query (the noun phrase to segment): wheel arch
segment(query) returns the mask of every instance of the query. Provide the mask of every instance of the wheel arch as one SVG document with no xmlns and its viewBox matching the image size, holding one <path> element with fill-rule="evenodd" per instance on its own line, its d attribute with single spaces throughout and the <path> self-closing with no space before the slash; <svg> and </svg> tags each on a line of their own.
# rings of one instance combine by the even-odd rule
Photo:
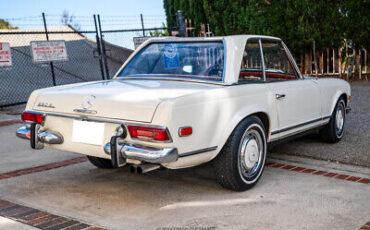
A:
<svg viewBox="0 0 370 230">
<path fill-rule="evenodd" d="M 220 142 L 219 143 L 221 144 L 218 153 L 213 156 L 211 160 L 213 159 L 219 154 L 229 138 L 238 125 L 243 121 L 249 117 L 254 116 L 258 117 L 261 121 L 265 129 L 267 142 L 269 137 L 271 124 L 271 120 L 270 117 L 266 111 L 262 110 L 258 110 L 258 111 L 248 113 L 248 114 L 243 116 L 239 116 L 239 120 L 238 118 L 235 123 L 235 119 L 231 127 L 233 127 L 225 131 L 226 134 L 221 137 L 222 138 Z"/>
<path fill-rule="evenodd" d="M 334 98 L 334 99 L 331 106 L 331 114 L 332 114 L 338 101 L 342 98 L 343 98 L 346 108 L 348 105 L 348 96 L 346 92 L 337 92 L 335 97 Z"/>
</svg>

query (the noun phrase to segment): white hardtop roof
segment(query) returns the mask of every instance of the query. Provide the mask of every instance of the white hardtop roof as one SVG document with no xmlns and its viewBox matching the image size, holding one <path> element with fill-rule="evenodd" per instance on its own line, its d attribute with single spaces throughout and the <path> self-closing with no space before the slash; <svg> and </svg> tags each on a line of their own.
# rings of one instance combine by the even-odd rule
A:
<svg viewBox="0 0 370 230">
<path fill-rule="evenodd" d="M 153 41 L 165 41 L 169 40 L 182 41 L 206 41 L 221 40 L 225 39 L 226 40 L 238 39 L 261 38 L 277 40 L 281 40 L 281 39 L 277 37 L 261 35 L 256 35 L 248 34 L 246 35 L 232 35 L 224 36 L 204 37 L 175 37 L 171 36 L 165 37 L 155 37 L 148 39 L 147 43 L 148 42 Z"/>
</svg>

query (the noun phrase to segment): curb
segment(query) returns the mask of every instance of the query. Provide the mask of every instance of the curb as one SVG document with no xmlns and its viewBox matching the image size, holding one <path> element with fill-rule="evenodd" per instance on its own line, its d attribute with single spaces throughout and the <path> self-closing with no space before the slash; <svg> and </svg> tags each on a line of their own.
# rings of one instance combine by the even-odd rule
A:
<svg viewBox="0 0 370 230">
<path fill-rule="evenodd" d="M 313 175 L 321 176 L 338 179 L 353 182 L 365 184 L 370 184 L 370 178 L 368 178 L 353 176 L 345 174 L 341 174 L 327 171 L 316 170 L 314 169 L 296 166 L 287 164 L 271 162 L 266 162 L 265 166 L 273 168 L 283 169 L 285 170 L 297 172 L 310 174 Z"/>
<path fill-rule="evenodd" d="M 19 119 L 15 119 L 11 120 L 8 120 L 0 121 L 0 127 L 5 126 L 11 125 L 13 124 L 22 123 L 23 121 Z"/>
<path fill-rule="evenodd" d="M 17 170 L 0 174 L 0 180 L 10 178 L 17 177 L 23 175 L 31 174 L 33 173 L 45 171 L 58 168 L 67 166 L 80 163 L 87 161 L 87 159 L 84 155 L 84 157 L 73 158 L 73 159 L 62 161 L 52 163 L 34 167 Z"/>
</svg>

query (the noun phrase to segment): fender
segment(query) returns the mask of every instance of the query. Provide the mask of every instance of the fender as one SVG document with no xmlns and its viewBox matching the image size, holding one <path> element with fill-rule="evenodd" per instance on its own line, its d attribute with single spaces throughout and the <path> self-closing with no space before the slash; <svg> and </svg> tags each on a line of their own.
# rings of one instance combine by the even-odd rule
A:
<svg viewBox="0 0 370 230">
<path fill-rule="evenodd" d="M 271 127 L 271 119 L 269 113 L 269 112 L 264 106 L 260 105 L 252 105 L 244 108 L 236 113 L 232 118 L 228 124 L 229 125 L 226 125 L 221 133 L 218 137 L 218 143 L 220 143 L 219 147 L 217 152 L 213 154 L 210 160 L 214 159 L 219 153 L 222 148 L 225 144 L 229 137 L 240 122 L 249 116 L 258 113 L 263 113 L 267 115 L 269 123 L 269 127 Z M 266 136 L 269 137 L 270 135 L 270 130 L 267 130 Z"/>
</svg>

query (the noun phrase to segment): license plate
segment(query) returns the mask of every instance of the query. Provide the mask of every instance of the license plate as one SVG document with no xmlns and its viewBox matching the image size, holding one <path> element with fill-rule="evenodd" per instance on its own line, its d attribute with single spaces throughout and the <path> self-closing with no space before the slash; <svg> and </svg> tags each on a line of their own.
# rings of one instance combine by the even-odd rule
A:
<svg viewBox="0 0 370 230">
<path fill-rule="evenodd" d="M 73 123 L 72 141 L 75 142 L 88 144 L 97 145 L 103 145 L 104 130 L 105 126 L 104 123 L 92 122 L 76 120 L 74 120 Z"/>
</svg>

